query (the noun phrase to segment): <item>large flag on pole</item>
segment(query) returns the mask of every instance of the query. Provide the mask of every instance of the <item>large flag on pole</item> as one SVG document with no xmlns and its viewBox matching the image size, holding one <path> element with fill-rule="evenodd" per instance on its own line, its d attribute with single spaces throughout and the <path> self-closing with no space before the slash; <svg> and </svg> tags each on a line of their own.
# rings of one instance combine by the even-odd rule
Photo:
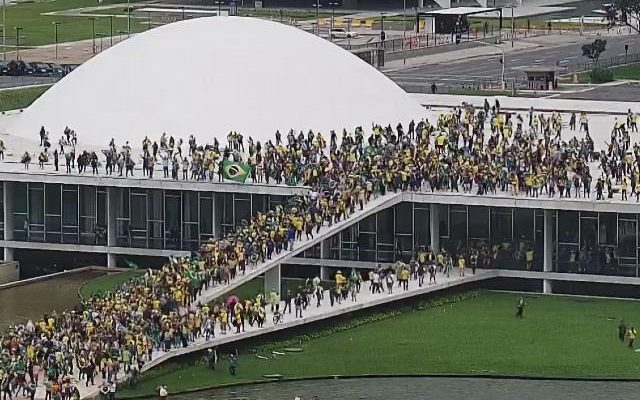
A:
<svg viewBox="0 0 640 400">
<path fill-rule="evenodd" d="M 223 161 L 223 174 L 224 178 L 235 181 L 240 183 L 244 183 L 251 170 L 250 165 L 246 163 L 229 161 Z"/>
</svg>

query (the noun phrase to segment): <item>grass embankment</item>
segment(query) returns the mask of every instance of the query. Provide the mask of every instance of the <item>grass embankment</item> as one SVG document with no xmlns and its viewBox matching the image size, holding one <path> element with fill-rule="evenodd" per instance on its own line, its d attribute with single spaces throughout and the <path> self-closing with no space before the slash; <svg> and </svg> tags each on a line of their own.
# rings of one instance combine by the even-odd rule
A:
<svg viewBox="0 0 640 400">
<path fill-rule="evenodd" d="M 640 64 L 631 64 L 624 66 L 609 68 L 609 69 L 613 74 L 613 80 L 640 80 Z M 591 77 L 590 72 L 582 72 L 578 74 L 578 83 L 591 83 Z"/>
<path fill-rule="evenodd" d="M 137 270 L 133 269 L 128 271 L 113 273 L 101 276 L 89 281 L 80 288 L 79 292 L 82 298 L 88 298 L 114 289 L 133 278 L 140 276 L 145 273 L 145 270 Z"/>
<path fill-rule="evenodd" d="M 225 361 L 213 372 L 197 361 L 170 362 L 146 373 L 135 391 L 125 387 L 120 396 L 151 395 L 159 384 L 166 384 L 171 392 L 234 383 L 244 383 L 263 379 L 264 374 L 282 374 L 286 379 L 327 375 L 391 374 L 478 374 L 602 378 L 640 378 L 640 354 L 630 350 L 617 340 L 617 324 L 621 318 L 640 326 L 640 308 L 635 301 L 594 299 L 528 295 L 525 318 L 521 320 L 514 318 L 517 294 L 484 292 L 477 298 L 447 305 L 405 312 L 400 315 L 369 323 L 302 342 L 303 352 L 266 360 L 259 359 L 246 350 L 240 357 L 237 377 L 229 375 Z M 282 347 L 291 346 L 285 342 L 283 337 Z M 324 329 L 333 329 L 329 323 Z"/>
<path fill-rule="evenodd" d="M 57 15 L 42 15 L 48 13 L 86 7 L 93 7 L 98 4 L 93 0 L 58 0 L 54 1 L 44 1 L 26 2 L 14 5 L 6 8 L 7 38 L 7 45 L 14 45 L 16 41 L 16 26 L 21 27 L 20 36 L 20 46 L 34 46 L 55 43 L 55 35 L 54 22 L 60 22 L 58 29 L 58 37 L 59 43 L 68 42 L 92 38 L 92 22 L 88 16 L 84 17 Z M 111 30 L 109 17 L 95 19 L 95 30 L 96 34 L 110 35 Z M 131 19 L 131 32 L 138 32 L 146 29 L 146 19 Z M 127 18 L 113 18 L 113 31 L 115 36 L 117 31 L 127 29 Z M 117 4 L 123 0 L 103 0 L 100 5 Z"/>
<path fill-rule="evenodd" d="M 45 92 L 50 86 L 38 86 L 36 87 L 30 87 L 17 89 L 5 90 L 0 90 L 0 111 L 5 111 L 25 108 L 28 106 Z"/>
</svg>

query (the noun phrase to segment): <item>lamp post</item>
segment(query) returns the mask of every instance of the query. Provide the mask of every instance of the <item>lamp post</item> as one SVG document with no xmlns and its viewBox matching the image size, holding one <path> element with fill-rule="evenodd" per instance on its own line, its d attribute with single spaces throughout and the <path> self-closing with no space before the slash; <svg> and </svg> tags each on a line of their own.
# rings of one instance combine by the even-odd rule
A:
<svg viewBox="0 0 640 400">
<path fill-rule="evenodd" d="M 104 51 L 103 50 L 103 37 L 106 35 L 103 33 L 98 32 L 100 33 L 96 33 L 96 36 L 100 38 L 100 52 Z"/>
<path fill-rule="evenodd" d="M 406 38 L 406 0 L 403 0 L 403 40 L 402 49 L 404 49 Z M 405 64 L 406 62 L 406 56 L 405 58 Z"/>
<path fill-rule="evenodd" d="M 381 17 L 381 27 L 380 40 L 382 44 L 382 47 L 384 47 L 384 43 L 386 38 L 386 34 L 384 28 L 384 13 L 382 12 L 380 13 Z"/>
<path fill-rule="evenodd" d="M 213 3 L 217 5 L 217 16 L 220 16 L 221 12 L 221 6 L 223 3 L 223 1 L 217 0 Z"/>
<path fill-rule="evenodd" d="M 114 32 L 113 31 L 113 15 L 110 15 L 110 47 L 113 46 L 113 36 Z"/>
<path fill-rule="evenodd" d="M 16 53 L 17 51 L 16 58 L 18 60 L 20 60 L 20 54 L 19 56 L 20 46 L 19 40 L 20 38 L 20 32 L 23 28 L 19 26 L 17 26 L 15 27 L 16 33 Z"/>
<path fill-rule="evenodd" d="M 90 17 L 89 19 L 92 23 L 92 53 L 95 54 L 96 54 L 96 48 L 95 35 L 96 37 L 95 28 L 95 24 L 96 18 L 94 17 Z"/>
<path fill-rule="evenodd" d="M 130 37 L 130 22 L 131 13 L 130 4 L 130 0 L 127 0 L 127 37 Z"/>
<path fill-rule="evenodd" d="M 316 24 L 317 30 L 316 34 L 319 35 L 320 33 L 320 28 L 319 30 L 320 24 L 320 20 L 319 11 L 322 6 L 319 1 L 320 0 L 316 0 L 316 3 L 311 6 L 316 8 Z"/>
<path fill-rule="evenodd" d="M 2 36 L 3 56 L 3 60 L 6 61 L 6 0 L 3 0 L 2 3 L 3 4 L 2 11 Z"/>
<path fill-rule="evenodd" d="M 481 41 L 477 41 L 477 44 L 478 43 L 498 48 L 501 50 L 501 85 L 503 90 L 507 89 L 506 88 L 505 75 L 505 54 L 504 49 L 500 46 L 499 45 Z"/>
<path fill-rule="evenodd" d="M 340 3 L 336 2 L 329 2 L 331 3 L 327 3 L 331 6 L 332 9 L 330 31 L 330 41 L 333 41 L 333 37 L 331 32 L 332 32 L 334 28 L 335 12 L 335 7 L 340 5 Z"/>
<path fill-rule="evenodd" d="M 58 22 L 53 22 L 55 35 L 55 58 L 57 61 L 58 57 L 58 26 L 62 23 Z"/>
</svg>

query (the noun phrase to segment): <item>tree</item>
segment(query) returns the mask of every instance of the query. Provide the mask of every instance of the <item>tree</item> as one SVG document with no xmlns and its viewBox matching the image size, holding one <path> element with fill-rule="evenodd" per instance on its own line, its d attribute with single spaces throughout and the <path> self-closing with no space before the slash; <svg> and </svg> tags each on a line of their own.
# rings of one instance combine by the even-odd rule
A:
<svg viewBox="0 0 640 400">
<path fill-rule="evenodd" d="M 616 0 L 610 4 L 605 5 L 604 9 L 606 13 L 606 18 L 610 27 L 619 24 L 626 25 L 638 33 L 640 33 L 640 0 Z"/>
<path fill-rule="evenodd" d="M 593 60 L 595 65 L 598 65 L 598 61 L 600 56 L 605 50 L 607 42 L 607 40 L 597 39 L 592 43 L 583 45 L 582 48 L 583 56 L 587 57 Z"/>
</svg>

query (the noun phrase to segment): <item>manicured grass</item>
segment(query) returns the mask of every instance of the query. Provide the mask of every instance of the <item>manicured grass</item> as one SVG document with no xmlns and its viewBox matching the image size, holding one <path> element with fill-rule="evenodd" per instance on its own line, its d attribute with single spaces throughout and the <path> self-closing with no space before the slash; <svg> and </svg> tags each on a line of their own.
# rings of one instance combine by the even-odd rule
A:
<svg viewBox="0 0 640 400">
<path fill-rule="evenodd" d="M 88 282 L 80 288 L 80 295 L 84 298 L 92 297 L 91 296 L 109 291 L 120 286 L 131 279 L 145 274 L 145 270 L 132 270 L 129 271 L 119 272 L 101 276 L 94 279 Z"/>
<path fill-rule="evenodd" d="M 614 80 L 640 80 L 640 64 L 632 64 L 624 66 L 609 68 L 613 73 Z M 582 72 L 578 74 L 578 79 L 579 83 L 591 83 L 590 72 Z"/>
<path fill-rule="evenodd" d="M 240 299 L 253 298 L 259 293 L 264 293 L 264 280 L 261 276 L 250 281 L 231 291 L 229 294 L 236 294 Z M 282 283 L 282 291 L 281 295 L 285 293 L 289 289 L 293 294 L 297 293 L 298 287 L 304 286 L 305 279 L 285 278 Z M 323 282 L 322 286 L 327 289 L 331 284 L 331 282 Z"/>
<path fill-rule="evenodd" d="M 519 294 L 485 292 L 477 298 L 421 311 L 406 312 L 400 315 L 307 341 L 302 343 L 303 352 L 266 360 L 262 360 L 246 352 L 240 356 L 237 377 L 227 373 L 225 361 L 214 372 L 195 362 L 169 363 L 145 374 L 135 391 L 125 387 L 121 396 L 152 394 L 159 384 L 166 384 L 171 392 L 199 387 L 261 380 L 264 374 L 280 374 L 287 378 L 327 375 L 388 374 L 484 374 L 559 377 L 626 378 L 640 378 L 640 354 L 630 350 L 617 339 L 617 326 L 621 318 L 640 326 L 640 304 L 635 301 L 611 300 L 531 295 L 525 297 L 527 304 L 524 320 L 515 319 L 515 306 Z"/>
<path fill-rule="evenodd" d="M 98 4 L 93 0 L 57 0 L 55 1 L 38 1 L 31 3 L 24 3 L 8 7 L 6 11 L 7 37 L 7 44 L 14 45 L 16 41 L 16 26 L 22 27 L 20 42 L 20 46 L 31 46 L 55 43 L 55 32 L 53 22 L 60 22 L 58 29 L 58 39 L 60 43 L 92 38 L 92 21 L 87 17 L 75 17 L 59 15 L 41 15 L 45 13 L 87 7 L 92 7 Z M 98 18 L 95 22 L 95 32 L 110 35 L 110 20 L 106 18 Z M 118 30 L 126 30 L 127 24 L 126 18 L 113 18 L 113 31 L 115 36 Z M 131 19 L 131 32 L 138 32 L 146 29 L 145 19 Z M 105 0 L 99 5 L 115 4 L 123 2 L 115 0 Z"/>
<path fill-rule="evenodd" d="M 47 90 L 51 86 L 39 86 L 35 87 L 30 87 L 18 89 L 0 91 L 0 111 L 5 111 L 25 108 L 28 106 Z"/>
</svg>

